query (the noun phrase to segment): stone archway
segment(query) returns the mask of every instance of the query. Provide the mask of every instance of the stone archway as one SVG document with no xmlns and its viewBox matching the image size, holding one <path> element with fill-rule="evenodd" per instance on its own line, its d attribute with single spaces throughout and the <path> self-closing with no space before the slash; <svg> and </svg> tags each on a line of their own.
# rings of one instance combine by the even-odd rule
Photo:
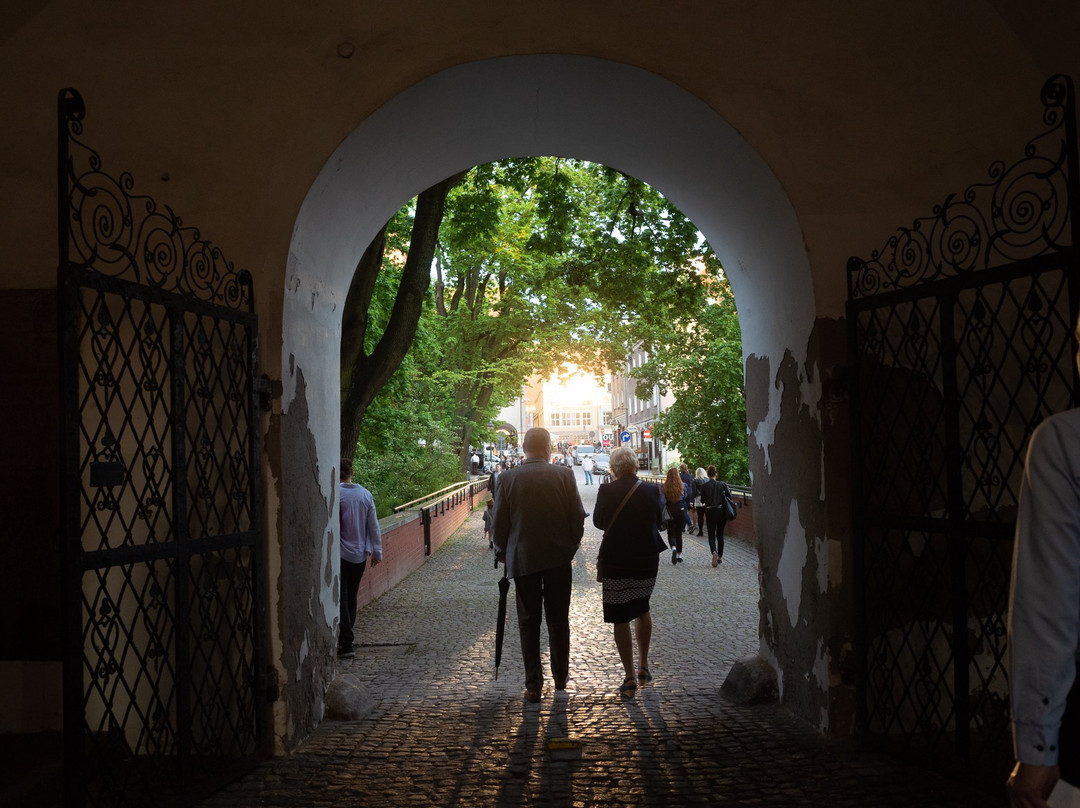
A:
<svg viewBox="0 0 1080 808">
<path fill-rule="evenodd" d="M 494 425 L 495 432 L 499 435 L 501 441 L 509 446 L 517 446 L 519 437 L 517 428 L 513 425 L 504 421 Z"/>
<path fill-rule="evenodd" d="M 341 143 L 312 186 L 296 220 L 286 273 L 283 312 L 281 459 L 283 577 L 279 594 L 280 662 L 285 674 L 286 746 L 300 739 L 322 718 L 322 694 L 333 671 L 332 628 L 337 609 L 334 497 L 337 482 L 341 311 L 358 258 L 380 226 L 407 199 L 459 169 L 511 156 L 562 155 L 608 164 L 636 176 L 664 193 L 698 225 L 725 266 L 738 301 L 748 375 L 747 397 L 755 488 L 781 504 L 786 527 L 776 533 L 777 555 L 790 543 L 800 564 L 773 565 L 763 577 L 762 650 L 783 675 L 788 668 L 797 687 L 811 668 L 810 697 L 797 699 L 801 712 L 815 719 L 828 708 L 827 626 L 809 626 L 811 637 L 796 654 L 770 621 L 792 613 L 792 629 L 798 625 L 809 552 L 825 546 L 823 527 L 807 528 L 790 475 L 780 475 L 774 485 L 771 452 L 784 410 L 793 429 L 808 404 L 814 412 L 820 393 L 806 379 L 807 353 L 815 326 L 814 292 L 800 228 L 782 187 L 757 152 L 711 108 L 664 78 L 630 66 L 587 57 L 544 55 L 500 58 L 457 66 L 429 77 L 389 101 Z M 821 467 L 821 432 L 811 430 L 810 439 L 800 438 L 801 467 Z M 809 573 L 821 580 L 823 556 Z"/>
</svg>

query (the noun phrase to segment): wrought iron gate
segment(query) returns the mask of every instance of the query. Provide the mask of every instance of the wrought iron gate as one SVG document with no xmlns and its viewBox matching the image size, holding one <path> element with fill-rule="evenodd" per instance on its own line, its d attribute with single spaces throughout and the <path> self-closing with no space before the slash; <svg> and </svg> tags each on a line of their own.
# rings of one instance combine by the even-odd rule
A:
<svg viewBox="0 0 1080 808">
<path fill-rule="evenodd" d="M 269 752 L 265 616 L 266 567 L 262 520 L 255 318 L 250 274 L 235 270 L 214 246 L 149 197 L 134 195 L 131 175 L 106 175 L 99 155 L 79 141 L 85 109 L 78 93 L 68 88 L 59 97 L 59 187 L 62 437 L 62 530 L 65 600 L 64 718 L 67 804 L 120 805 L 189 804 L 241 773 Z"/>
<path fill-rule="evenodd" d="M 1080 198 L 1073 85 L 1067 76 L 1054 76 L 1042 87 L 1045 131 L 1027 144 L 1023 158 L 1011 166 L 995 161 L 987 183 L 973 185 L 898 232 L 868 261 L 849 261 L 848 345 L 856 366 L 852 419 L 858 622 L 864 667 L 859 696 L 862 728 L 917 756 L 950 763 L 958 770 L 1008 769 L 1008 686 L 1004 666 L 1006 612 L 1015 516 L 1028 437 L 1045 416 L 1078 404 L 1073 332 L 1080 296 L 1077 205 Z"/>
</svg>

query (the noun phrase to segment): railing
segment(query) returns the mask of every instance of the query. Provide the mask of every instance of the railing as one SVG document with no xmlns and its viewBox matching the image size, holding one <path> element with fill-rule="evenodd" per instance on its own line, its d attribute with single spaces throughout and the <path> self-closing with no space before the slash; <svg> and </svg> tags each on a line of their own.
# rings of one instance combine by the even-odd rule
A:
<svg viewBox="0 0 1080 808">
<path fill-rule="evenodd" d="M 399 513 L 411 508 L 415 508 L 420 511 L 422 524 L 424 529 L 424 540 L 425 556 L 431 555 L 431 525 L 434 518 L 467 502 L 470 510 L 474 507 L 477 494 L 488 489 L 488 476 L 483 476 L 472 480 L 456 483 L 412 501 L 395 507 L 392 512 Z"/>
<path fill-rule="evenodd" d="M 744 506 L 749 503 L 752 503 L 753 499 L 752 489 L 748 486 L 744 486 L 729 484 L 729 488 L 734 496 L 735 495 L 742 500 L 740 504 Z"/>
<path fill-rule="evenodd" d="M 435 492 L 430 493 L 406 503 L 394 507 L 392 512 L 397 513 L 415 506 L 419 503 L 423 503 L 439 499 L 441 497 L 452 497 L 477 482 L 483 482 L 486 486 L 487 476 L 475 480 L 471 480 L 452 484 L 441 489 Z"/>
<path fill-rule="evenodd" d="M 740 501 L 740 505 L 745 505 L 752 502 L 753 498 L 752 489 L 747 486 L 743 486 L 732 484 L 727 484 L 734 497 Z M 639 474 L 638 478 L 644 481 L 662 485 L 665 480 L 665 475 L 647 474 Z M 603 481 L 607 481 L 608 478 Z"/>
</svg>

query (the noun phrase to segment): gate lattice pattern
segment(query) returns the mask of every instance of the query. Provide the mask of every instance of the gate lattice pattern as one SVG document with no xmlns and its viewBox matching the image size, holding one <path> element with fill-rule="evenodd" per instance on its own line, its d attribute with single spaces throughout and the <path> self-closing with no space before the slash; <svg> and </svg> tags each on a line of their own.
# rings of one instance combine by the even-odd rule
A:
<svg viewBox="0 0 1080 808">
<path fill-rule="evenodd" d="M 60 94 L 60 221 L 61 363 L 64 428 L 63 541 L 65 564 L 65 750 L 68 804 L 119 805 L 189 804 L 240 773 L 266 754 L 269 731 L 261 673 L 265 671 L 263 558 L 255 362 L 257 329 L 249 274 L 235 271 L 216 248 L 148 197 L 134 196 L 130 174 L 114 179 L 103 172 L 99 155 L 78 141 L 84 109 L 76 91 Z"/>
<path fill-rule="evenodd" d="M 856 607 L 865 669 L 859 692 L 864 729 L 928 760 L 947 760 L 957 769 L 1004 767 L 1009 756 L 1008 684 L 1004 667 L 1006 615 L 1014 524 L 1028 437 L 1044 416 L 1077 405 L 1073 334 L 1080 292 L 1076 249 L 1078 188 L 1074 95 L 1071 79 L 1055 75 L 1042 88 L 1045 131 L 1028 144 L 1023 158 L 1011 166 L 994 162 L 986 184 L 976 184 L 893 236 L 869 261 L 849 261 L 849 348 L 856 363 L 853 435 L 857 569 L 861 569 Z"/>
</svg>

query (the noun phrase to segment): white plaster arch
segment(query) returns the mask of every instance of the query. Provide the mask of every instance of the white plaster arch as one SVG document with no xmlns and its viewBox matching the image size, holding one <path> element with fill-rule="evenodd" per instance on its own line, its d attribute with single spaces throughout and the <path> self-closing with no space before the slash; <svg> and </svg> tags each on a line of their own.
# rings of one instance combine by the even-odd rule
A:
<svg viewBox="0 0 1080 808">
<path fill-rule="evenodd" d="M 431 76 L 398 95 L 360 124 L 338 147 L 315 180 L 298 213 L 289 252 L 282 313 L 281 528 L 282 567 L 290 573 L 282 591 L 283 621 L 278 639 L 289 713 L 300 735 L 322 716 L 317 693 L 303 693 L 332 674 L 331 650 L 299 643 L 298 637 L 332 637 L 337 612 L 335 483 L 339 454 L 340 346 L 342 309 L 358 259 L 382 224 L 408 199 L 455 172 L 509 156 L 559 155 L 600 162 L 642 179 L 669 197 L 704 232 L 726 269 L 738 303 L 745 359 L 762 359 L 772 381 L 786 356 L 803 368 L 816 313 L 809 262 L 795 213 L 781 186 L 759 154 L 709 106 L 665 78 L 631 66 L 589 57 L 531 54 L 462 64 Z M 780 415 L 780 393 L 772 383 L 768 402 L 755 410 L 767 413 L 752 429 L 767 455 Z M 304 396 L 298 395 L 301 372 L 304 382 Z"/>
<path fill-rule="evenodd" d="M 340 334 L 341 309 L 359 256 L 383 223 L 409 198 L 456 171 L 510 156 L 561 155 L 603 163 L 638 177 L 667 195 L 705 234 L 726 269 L 738 302 L 745 356 L 768 357 L 773 370 L 787 349 L 801 363 L 816 314 L 809 264 L 797 218 L 780 184 L 760 155 L 709 106 L 668 80 L 641 69 L 596 58 L 559 55 L 530 55 L 500 58 L 458 65 L 427 78 L 390 100 L 342 142 L 314 182 L 297 217 L 290 248 L 283 316 L 283 408 L 287 410 L 295 390 L 291 368 L 302 366 L 309 386 L 322 390 L 336 407 L 339 372 L 336 347 Z M 319 457 L 336 457 L 337 417 L 319 439 Z"/>
</svg>

